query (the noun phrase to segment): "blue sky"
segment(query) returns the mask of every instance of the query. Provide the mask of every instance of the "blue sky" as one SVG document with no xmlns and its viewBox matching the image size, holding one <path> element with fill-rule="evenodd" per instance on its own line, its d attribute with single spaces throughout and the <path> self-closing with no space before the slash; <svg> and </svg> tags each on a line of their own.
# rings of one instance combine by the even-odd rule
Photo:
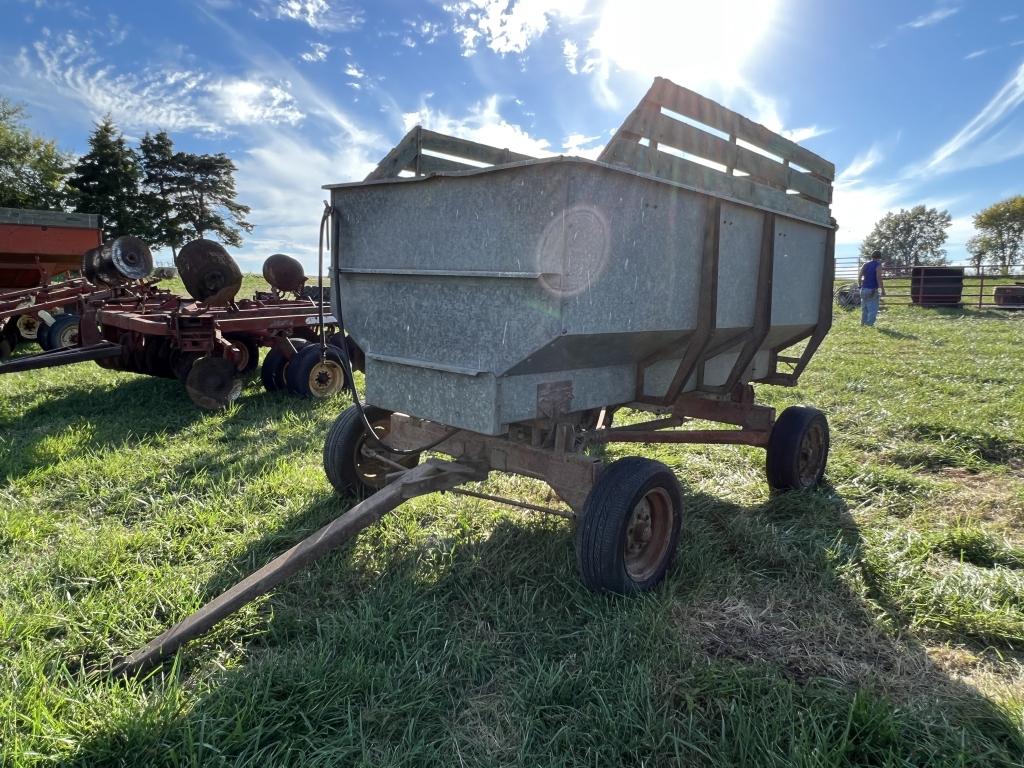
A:
<svg viewBox="0 0 1024 768">
<path fill-rule="evenodd" d="M 794 138 L 836 164 L 839 173 L 832 212 L 839 222 L 838 253 L 850 255 L 881 214 L 922 202 L 948 208 L 955 217 L 948 244 L 951 258 L 961 258 L 976 210 L 1021 190 L 1024 173 L 1024 0 L 847 0 L 419 0 L 164 0 L 160 2 L 1 0 L 5 22 L 0 28 L 0 93 L 27 105 L 32 127 L 72 152 L 83 152 L 92 122 L 108 112 L 130 138 L 163 128 L 186 150 L 229 153 L 239 167 L 238 190 L 257 227 L 237 255 L 246 269 L 255 269 L 270 252 L 288 251 L 313 266 L 323 184 L 362 178 L 414 123 L 530 154 L 596 154 L 657 74 L 669 77 Z"/>
</svg>

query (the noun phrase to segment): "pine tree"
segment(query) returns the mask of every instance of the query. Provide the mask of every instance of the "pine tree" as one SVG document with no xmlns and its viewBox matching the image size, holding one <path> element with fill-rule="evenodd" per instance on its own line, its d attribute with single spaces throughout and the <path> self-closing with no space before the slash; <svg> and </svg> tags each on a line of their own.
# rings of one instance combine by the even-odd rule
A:
<svg viewBox="0 0 1024 768">
<path fill-rule="evenodd" d="M 180 218 L 198 238 L 216 234 L 227 245 L 238 247 L 242 244 L 241 231 L 251 232 L 254 226 L 245 219 L 251 208 L 237 202 L 234 178 L 235 166 L 228 156 L 222 153 L 216 155 L 176 153 L 175 157 L 182 172 L 180 193 L 175 202 L 175 208 Z"/>
<path fill-rule="evenodd" d="M 142 212 L 149 225 L 147 235 L 148 241 L 153 248 L 170 247 L 176 256 L 177 251 L 189 238 L 186 225 L 177 213 L 176 202 L 181 197 L 183 177 L 182 153 L 175 153 L 172 139 L 164 130 L 154 135 L 147 133 L 140 142 L 140 156 L 143 176 L 141 198 Z"/>
<path fill-rule="evenodd" d="M 109 115 L 96 125 L 89 139 L 90 151 L 79 159 L 69 185 L 76 190 L 76 211 L 101 214 L 104 237 L 113 238 L 123 235 L 148 236 L 151 232 L 151 224 L 143 216 L 139 185 L 141 173 L 137 153 L 129 147 Z"/>
</svg>

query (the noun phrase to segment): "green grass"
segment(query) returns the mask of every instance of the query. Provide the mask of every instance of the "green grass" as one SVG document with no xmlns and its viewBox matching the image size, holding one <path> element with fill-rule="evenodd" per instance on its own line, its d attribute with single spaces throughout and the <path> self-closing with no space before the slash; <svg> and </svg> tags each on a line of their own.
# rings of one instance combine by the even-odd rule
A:
<svg viewBox="0 0 1024 768">
<path fill-rule="evenodd" d="M 587 593 L 575 578 L 570 524 L 450 494 L 417 499 L 185 649 L 174 662 L 143 681 L 111 681 L 101 670 L 339 513 L 350 503 L 332 498 L 320 468 L 322 437 L 344 402 L 311 403 L 263 393 L 254 383 L 225 414 L 198 413 L 178 383 L 106 371 L 92 364 L 0 377 L 0 761 L 4 765 L 467 765 L 1020 766 L 1024 751 L 1024 316 L 899 308 L 883 311 L 877 329 L 861 329 L 854 314 L 837 314 L 834 330 L 796 389 L 760 387 L 759 398 L 780 408 L 800 401 L 822 407 L 831 421 L 834 446 L 825 489 L 770 498 L 763 480 L 763 453 L 742 447 L 613 447 L 611 457 L 635 451 L 666 461 L 685 485 L 686 516 L 678 561 L 662 589 L 639 598 L 612 599 Z M 544 503 L 547 491 L 537 483 L 494 475 L 486 489 Z"/>
</svg>

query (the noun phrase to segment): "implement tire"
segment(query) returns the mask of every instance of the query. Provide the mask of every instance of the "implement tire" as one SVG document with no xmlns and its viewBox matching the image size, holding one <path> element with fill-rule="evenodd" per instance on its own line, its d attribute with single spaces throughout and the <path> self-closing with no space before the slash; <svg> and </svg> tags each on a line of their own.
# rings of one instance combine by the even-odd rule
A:
<svg viewBox="0 0 1024 768">
<path fill-rule="evenodd" d="M 624 594 L 650 590 L 660 583 L 674 560 L 680 533 L 682 505 L 680 484 L 670 469 L 660 462 L 640 457 L 627 457 L 614 462 L 604 469 L 585 501 L 582 518 L 578 523 L 575 538 L 578 571 L 583 584 L 594 591 Z"/>
</svg>

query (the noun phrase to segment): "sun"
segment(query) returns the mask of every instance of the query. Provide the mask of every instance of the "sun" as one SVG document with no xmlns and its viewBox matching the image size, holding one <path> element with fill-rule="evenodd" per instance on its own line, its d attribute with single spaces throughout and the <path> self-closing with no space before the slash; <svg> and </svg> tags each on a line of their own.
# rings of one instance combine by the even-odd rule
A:
<svg viewBox="0 0 1024 768">
<path fill-rule="evenodd" d="M 590 42 L 590 48 L 600 53 L 604 64 L 647 77 L 662 75 L 682 84 L 697 87 L 715 82 L 727 88 L 742 83 L 742 71 L 774 24 L 778 2 L 774 0 L 606 0 L 598 26 Z"/>
</svg>

